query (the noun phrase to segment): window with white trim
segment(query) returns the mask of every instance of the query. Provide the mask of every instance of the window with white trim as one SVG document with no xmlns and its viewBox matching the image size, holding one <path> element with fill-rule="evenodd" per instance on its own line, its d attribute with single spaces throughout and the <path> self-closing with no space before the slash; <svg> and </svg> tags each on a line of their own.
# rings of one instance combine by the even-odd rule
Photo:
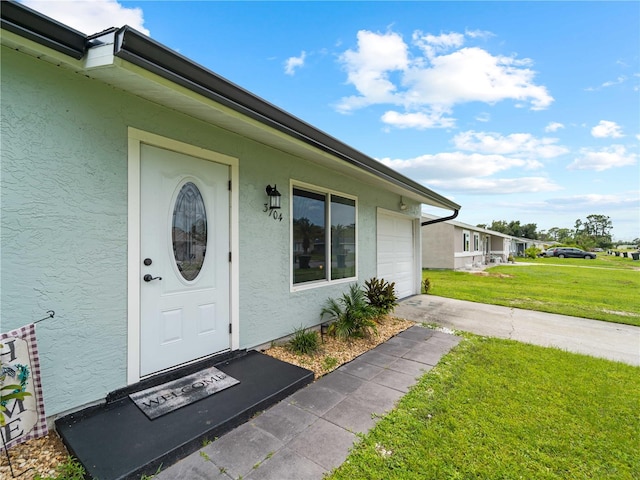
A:
<svg viewBox="0 0 640 480">
<path fill-rule="evenodd" d="M 467 252 L 470 251 L 470 233 L 467 231 L 463 231 L 463 251 Z"/>
<path fill-rule="evenodd" d="M 473 236 L 473 242 L 474 246 L 473 250 L 475 251 L 479 251 L 480 249 L 480 238 L 479 233 L 474 233 Z"/>
<path fill-rule="evenodd" d="M 329 282 L 356 277 L 357 244 L 356 239 L 356 199 L 348 196 L 312 187 L 294 186 L 292 190 L 292 280 L 294 285 L 306 284 L 310 282 Z"/>
</svg>

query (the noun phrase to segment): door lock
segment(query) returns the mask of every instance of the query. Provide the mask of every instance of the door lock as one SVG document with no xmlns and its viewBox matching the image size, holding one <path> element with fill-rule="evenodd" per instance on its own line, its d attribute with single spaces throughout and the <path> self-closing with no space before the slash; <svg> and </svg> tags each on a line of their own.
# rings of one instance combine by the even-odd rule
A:
<svg viewBox="0 0 640 480">
<path fill-rule="evenodd" d="M 149 274 L 145 274 L 147 275 L 144 275 L 143 280 L 146 282 L 150 282 L 153 280 L 162 280 L 162 277 L 153 277 L 153 276 Z"/>
</svg>

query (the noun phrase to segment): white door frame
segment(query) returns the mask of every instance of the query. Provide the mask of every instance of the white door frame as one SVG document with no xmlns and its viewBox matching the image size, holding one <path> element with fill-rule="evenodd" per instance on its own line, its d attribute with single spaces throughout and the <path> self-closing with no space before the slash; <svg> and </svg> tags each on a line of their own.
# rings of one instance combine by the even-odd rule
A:
<svg viewBox="0 0 640 480">
<path fill-rule="evenodd" d="M 143 143 L 225 165 L 229 165 L 231 183 L 230 206 L 230 247 L 232 258 L 229 283 L 230 291 L 230 322 L 232 327 L 231 342 L 231 350 L 239 349 L 239 205 L 239 159 L 144 131 L 129 127 L 128 132 L 128 290 L 127 315 L 128 319 L 127 362 L 127 384 L 133 384 L 140 380 L 140 278 L 141 273 L 140 236 L 140 150 Z"/>
</svg>

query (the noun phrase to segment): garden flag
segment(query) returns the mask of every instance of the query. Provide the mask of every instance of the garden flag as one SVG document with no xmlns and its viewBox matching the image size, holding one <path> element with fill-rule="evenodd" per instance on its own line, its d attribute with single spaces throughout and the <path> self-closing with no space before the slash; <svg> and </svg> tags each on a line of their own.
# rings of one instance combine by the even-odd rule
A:
<svg viewBox="0 0 640 480">
<path fill-rule="evenodd" d="M 26 441 L 46 435 L 48 431 L 46 421 L 40 377 L 40 369 L 34 323 L 6 333 L 0 333 L 0 430 L 3 442 L 0 446 L 6 445 L 7 449 Z"/>
</svg>

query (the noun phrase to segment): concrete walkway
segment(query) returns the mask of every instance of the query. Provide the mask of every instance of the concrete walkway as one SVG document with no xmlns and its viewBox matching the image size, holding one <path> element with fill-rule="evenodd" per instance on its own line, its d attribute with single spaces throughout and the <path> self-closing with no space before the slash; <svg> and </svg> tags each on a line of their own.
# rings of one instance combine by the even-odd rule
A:
<svg viewBox="0 0 640 480">
<path fill-rule="evenodd" d="M 635 365 L 640 365 L 640 327 L 507 307 L 483 304 L 428 295 L 419 295 L 403 300 L 393 313 L 397 316 L 418 322 L 435 323 L 446 328 L 465 331 L 481 335 L 510 339 L 548 347 L 555 347 L 572 352 L 580 353 Z"/>
<path fill-rule="evenodd" d="M 397 402 L 420 377 L 438 363 L 441 357 L 460 342 L 462 338 L 416 325 L 295 393 L 258 416 L 160 473 L 155 478 L 159 480 L 242 479 L 281 480 L 321 480 L 326 473 L 344 462 L 352 446 L 358 439 L 357 433 L 365 433 L 373 427 L 380 415 L 391 410 Z"/>
</svg>

